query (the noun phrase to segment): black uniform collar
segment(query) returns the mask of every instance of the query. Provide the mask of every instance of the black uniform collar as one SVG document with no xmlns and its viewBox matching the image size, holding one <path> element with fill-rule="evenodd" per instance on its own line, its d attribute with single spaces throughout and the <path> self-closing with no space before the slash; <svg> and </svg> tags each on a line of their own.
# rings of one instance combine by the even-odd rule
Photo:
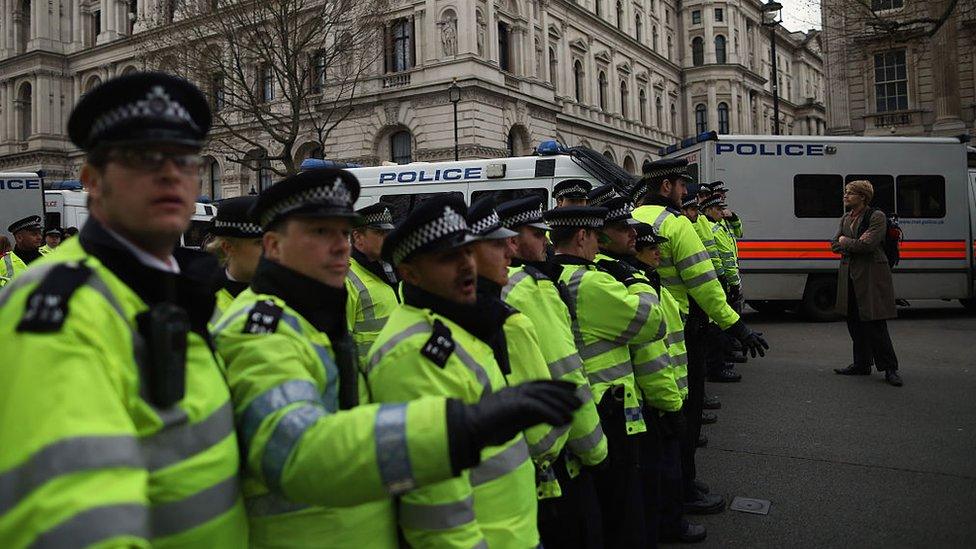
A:
<svg viewBox="0 0 976 549">
<path fill-rule="evenodd" d="M 649 205 L 658 205 L 663 206 L 674 213 L 680 214 L 680 207 L 668 198 L 662 195 L 655 193 L 653 193 L 648 196 L 647 203 Z"/>
<path fill-rule="evenodd" d="M 259 262 L 250 286 L 256 293 L 269 294 L 282 298 L 288 306 L 294 309 L 317 329 L 325 333 L 334 341 L 347 332 L 345 309 L 347 296 L 346 287 L 336 288 L 320 282 L 262 256 Z"/>
<path fill-rule="evenodd" d="M 559 265 L 574 265 L 593 266 L 595 263 L 584 258 L 568 254 L 557 254 L 552 257 L 552 263 Z"/>
<path fill-rule="evenodd" d="M 558 276 L 554 271 L 552 262 L 548 261 L 530 261 L 517 258 L 512 258 L 512 267 L 522 267 L 534 269 L 540 272 L 551 280 L 555 280 Z"/>
<path fill-rule="evenodd" d="M 413 285 L 404 282 L 403 287 L 404 302 L 415 307 L 428 309 L 451 320 L 479 339 L 485 342 L 490 342 L 496 332 L 501 328 L 507 315 L 503 314 L 502 310 L 480 295 L 477 303 L 473 305 L 459 304 L 442 298 Z"/>
<path fill-rule="evenodd" d="M 644 274 L 656 291 L 660 292 L 661 281 L 659 273 L 652 267 L 642 262 L 635 256 L 630 256 L 623 260 Z"/>
<path fill-rule="evenodd" d="M 226 270 L 221 270 L 219 276 L 218 285 L 218 289 L 226 289 L 233 297 L 237 297 L 243 291 L 248 288 L 249 284 L 246 282 L 242 282 L 230 279 L 227 275 Z"/>
<path fill-rule="evenodd" d="M 618 254 L 607 250 L 601 249 L 600 254 L 615 260 L 625 262 L 629 264 L 631 259 L 635 257 L 631 255 Z"/>
<path fill-rule="evenodd" d="M 172 303 L 184 309 L 189 316 L 191 329 L 209 341 L 207 324 L 214 311 L 215 296 L 212 290 L 220 271 L 216 258 L 210 254 L 186 248 L 176 248 L 172 253 L 180 268 L 180 274 L 161 271 L 144 265 L 94 218 L 88 218 L 79 235 L 79 242 L 84 250 L 98 259 L 108 269 L 139 296 L 149 307 L 164 302 Z"/>
<path fill-rule="evenodd" d="M 17 257 L 21 259 L 26 265 L 28 265 L 37 259 L 39 259 L 42 255 L 37 248 L 31 249 L 22 249 L 15 246 L 13 250 Z"/>
<path fill-rule="evenodd" d="M 399 281 L 391 265 L 382 260 L 370 260 L 366 255 L 353 247 L 351 254 L 352 258 L 369 271 L 396 290 Z M 386 270 L 385 266 L 389 266 L 390 270 Z"/>
</svg>

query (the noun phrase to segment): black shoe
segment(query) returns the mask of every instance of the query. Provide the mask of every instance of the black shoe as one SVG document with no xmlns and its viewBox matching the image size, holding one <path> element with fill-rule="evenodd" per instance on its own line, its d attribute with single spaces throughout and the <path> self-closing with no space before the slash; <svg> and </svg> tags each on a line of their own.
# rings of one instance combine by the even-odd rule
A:
<svg viewBox="0 0 976 549">
<path fill-rule="evenodd" d="M 717 422 L 718 418 L 716 414 L 709 413 L 703 412 L 701 417 L 701 421 L 702 425 L 713 424 Z"/>
<path fill-rule="evenodd" d="M 726 368 L 715 373 L 708 375 L 707 380 L 710 382 L 724 383 L 737 382 L 741 381 L 742 376 L 733 369 L 729 368 Z"/>
<path fill-rule="evenodd" d="M 863 366 L 855 364 L 851 364 L 845 368 L 835 368 L 834 370 L 836 374 L 843 375 L 871 375 L 871 365 Z"/>
<path fill-rule="evenodd" d="M 699 492 L 707 494 L 710 493 L 710 489 L 708 485 L 704 482 L 697 479 L 693 479 L 692 484 L 695 490 Z"/>
<path fill-rule="evenodd" d="M 903 386 L 903 382 L 897 371 L 893 370 L 885 371 L 885 381 L 892 386 L 899 387 Z"/>
<path fill-rule="evenodd" d="M 688 523 L 682 520 L 684 531 L 672 534 L 662 532 L 659 536 L 659 543 L 697 543 L 705 540 L 707 536 L 707 531 L 705 526 L 696 524 Z"/>
<path fill-rule="evenodd" d="M 706 435 L 702 434 L 700 434 L 696 443 L 696 447 L 705 447 L 708 443 L 708 439 Z"/>
<path fill-rule="evenodd" d="M 716 514 L 724 511 L 725 501 L 723 496 L 712 494 L 706 494 L 698 492 L 694 501 L 687 501 L 683 503 L 684 512 L 688 514 Z"/>
<path fill-rule="evenodd" d="M 712 410 L 717 410 L 723 408 L 719 398 L 716 396 L 711 396 L 704 399 L 703 405 L 703 409 Z"/>
</svg>

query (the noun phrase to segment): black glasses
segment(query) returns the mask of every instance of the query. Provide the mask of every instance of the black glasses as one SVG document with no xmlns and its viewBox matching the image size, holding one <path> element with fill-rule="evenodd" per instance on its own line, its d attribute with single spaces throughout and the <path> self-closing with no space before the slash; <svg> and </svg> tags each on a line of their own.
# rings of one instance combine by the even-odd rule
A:
<svg viewBox="0 0 976 549">
<path fill-rule="evenodd" d="M 130 169 L 151 172 L 161 170 L 167 161 L 172 162 L 177 169 L 187 175 L 198 171 L 202 165 L 202 158 L 196 153 L 185 153 L 165 152 L 156 150 L 134 149 L 126 148 L 114 150 L 108 155 L 108 159 L 119 163 Z"/>
</svg>

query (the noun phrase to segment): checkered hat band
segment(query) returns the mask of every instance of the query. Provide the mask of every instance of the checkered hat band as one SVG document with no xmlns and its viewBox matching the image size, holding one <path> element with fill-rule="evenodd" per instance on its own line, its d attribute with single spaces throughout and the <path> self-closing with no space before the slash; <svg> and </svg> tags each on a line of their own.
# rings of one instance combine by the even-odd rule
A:
<svg viewBox="0 0 976 549">
<path fill-rule="evenodd" d="M 580 185 L 575 185 L 573 186 L 564 188 L 557 191 L 553 193 L 553 197 L 558 199 L 568 194 L 575 193 L 584 195 L 589 191 Z"/>
<path fill-rule="evenodd" d="M 403 238 L 401 242 L 397 244 L 392 255 L 393 263 L 398 264 L 412 253 L 423 246 L 447 236 L 459 232 L 468 232 L 468 226 L 464 218 L 449 207 L 446 207 L 443 215 L 421 226 Z"/>
<path fill-rule="evenodd" d="M 643 243 L 652 244 L 657 242 L 654 235 L 649 234 L 647 235 L 642 235 L 637 237 L 636 241 L 639 243 Z"/>
<path fill-rule="evenodd" d="M 471 224 L 469 231 L 476 235 L 484 235 L 494 231 L 502 227 L 502 223 L 496 211 L 492 211 L 490 215 Z"/>
<path fill-rule="evenodd" d="M 365 224 L 369 225 L 378 224 L 382 224 L 386 223 L 391 224 L 393 223 L 392 213 L 388 210 L 385 210 L 381 212 L 365 215 L 363 217 Z"/>
<path fill-rule="evenodd" d="M 214 228 L 221 228 L 234 229 L 246 234 L 262 235 L 262 231 L 261 227 L 255 224 L 247 222 L 231 222 L 214 219 Z"/>
<path fill-rule="evenodd" d="M 41 229 L 42 227 L 41 223 L 35 220 L 27 220 L 29 221 L 22 222 L 12 226 L 9 228 L 9 232 L 14 233 L 21 230 L 28 229 Z"/>
<path fill-rule="evenodd" d="M 534 210 L 527 210 L 502 219 L 503 226 L 510 229 L 531 223 L 538 223 L 543 221 L 543 213 L 541 209 Z"/>
<path fill-rule="evenodd" d="M 639 182 L 632 187 L 629 193 L 631 199 L 635 199 L 640 197 L 644 195 L 648 192 L 649 188 L 649 184 L 645 182 Z"/>
<path fill-rule="evenodd" d="M 652 169 L 643 175 L 648 178 L 659 178 L 674 175 L 687 175 L 687 171 L 686 167 L 670 167 L 672 168 L 658 169 Z"/>
<path fill-rule="evenodd" d="M 129 119 L 140 118 L 165 118 L 185 123 L 197 130 L 200 129 L 184 106 L 171 99 L 162 86 L 154 86 L 144 99 L 120 106 L 105 113 L 94 121 L 89 132 L 89 138 L 96 136 L 110 128 Z"/>
<path fill-rule="evenodd" d="M 627 204 L 622 207 L 614 210 L 609 211 L 607 214 L 606 219 L 610 220 L 625 219 L 630 217 L 633 211 L 633 207 L 629 204 Z"/>
<path fill-rule="evenodd" d="M 548 224 L 553 227 L 586 227 L 599 228 L 603 226 L 604 220 L 598 217 L 568 217 L 564 218 L 552 219 L 548 221 Z"/>
<path fill-rule="evenodd" d="M 270 206 L 262 215 L 260 221 L 262 226 L 267 226 L 278 216 L 289 212 L 303 205 L 322 205 L 343 208 L 351 208 L 353 204 L 352 196 L 341 180 L 337 178 L 333 184 L 328 186 L 319 186 L 307 189 L 286 198 L 277 203 Z"/>
</svg>

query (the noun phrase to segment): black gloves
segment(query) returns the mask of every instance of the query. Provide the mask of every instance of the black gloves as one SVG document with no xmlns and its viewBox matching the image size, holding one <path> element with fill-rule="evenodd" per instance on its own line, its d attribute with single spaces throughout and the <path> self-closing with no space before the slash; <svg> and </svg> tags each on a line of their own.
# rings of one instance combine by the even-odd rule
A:
<svg viewBox="0 0 976 549">
<path fill-rule="evenodd" d="M 629 286 L 638 281 L 635 275 L 637 270 L 621 261 L 610 261 L 604 260 L 598 262 L 597 266 L 602 270 L 614 277 L 617 281 Z"/>
<path fill-rule="evenodd" d="M 501 445 L 529 427 L 542 423 L 546 423 L 556 427 L 566 425 L 571 421 L 573 413 L 583 403 L 576 395 L 577 387 L 574 383 L 561 381 L 535 381 L 512 387 L 507 387 L 486 396 L 475 404 L 465 405 L 455 400 L 448 401 L 448 428 L 452 467 L 457 473 L 478 463 L 480 450 L 487 446 Z"/>
<path fill-rule="evenodd" d="M 662 425 L 665 438 L 678 438 L 682 437 L 687 429 L 687 421 L 683 411 L 681 410 L 671 412 L 666 412 L 662 417 Z"/>
<path fill-rule="evenodd" d="M 750 329 L 740 320 L 726 330 L 727 334 L 739 340 L 743 347 L 743 355 L 747 350 L 754 359 L 757 355 L 765 357 L 765 350 L 769 350 L 769 345 L 763 337 L 761 333 L 754 332 Z"/>
<path fill-rule="evenodd" d="M 728 302 L 731 304 L 738 302 L 742 296 L 741 289 L 741 285 L 730 285 L 727 289 Z"/>
</svg>

